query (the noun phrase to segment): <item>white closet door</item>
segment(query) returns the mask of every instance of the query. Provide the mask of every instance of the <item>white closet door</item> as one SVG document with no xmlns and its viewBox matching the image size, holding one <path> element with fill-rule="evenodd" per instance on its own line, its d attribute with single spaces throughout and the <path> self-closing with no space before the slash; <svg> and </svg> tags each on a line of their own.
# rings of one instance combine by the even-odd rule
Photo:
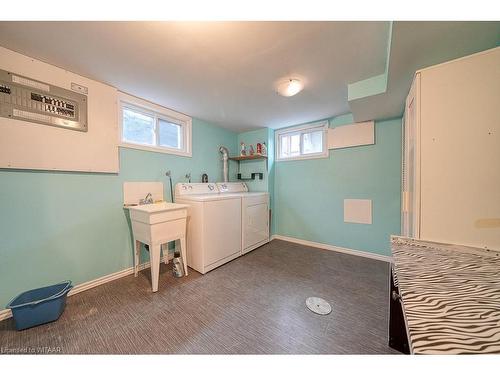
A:
<svg viewBox="0 0 500 375">
<path fill-rule="evenodd" d="M 420 238 L 420 188 L 420 168 L 419 153 L 420 141 L 419 137 L 420 127 L 420 111 L 419 107 L 420 85 L 420 74 L 417 73 L 414 80 L 407 98 L 406 103 L 404 125 L 403 164 L 403 180 L 402 209 L 402 235 L 415 238 Z"/>
<path fill-rule="evenodd" d="M 420 238 L 431 241 L 450 243 L 496 250 L 500 250 L 500 54 L 500 47 L 423 70 L 420 74 L 421 94 L 419 100 L 421 120 L 420 137 L 421 187 Z"/>
</svg>

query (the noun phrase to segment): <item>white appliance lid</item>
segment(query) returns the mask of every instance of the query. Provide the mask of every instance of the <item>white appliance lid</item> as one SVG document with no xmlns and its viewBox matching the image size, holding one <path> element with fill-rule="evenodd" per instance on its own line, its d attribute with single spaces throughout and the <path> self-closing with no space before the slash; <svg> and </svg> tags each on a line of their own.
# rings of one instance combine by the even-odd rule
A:
<svg viewBox="0 0 500 375">
<path fill-rule="evenodd" d="M 231 193 L 248 192 L 248 188 L 246 184 L 243 182 L 218 182 L 216 184 L 218 188 L 221 193 Z"/>
</svg>

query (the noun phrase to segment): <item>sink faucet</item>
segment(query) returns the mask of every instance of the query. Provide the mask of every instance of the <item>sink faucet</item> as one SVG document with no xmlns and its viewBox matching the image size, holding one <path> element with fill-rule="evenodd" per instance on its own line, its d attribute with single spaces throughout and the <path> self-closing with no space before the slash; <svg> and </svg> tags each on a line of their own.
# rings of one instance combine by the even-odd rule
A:
<svg viewBox="0 0 500 375">
<path fill-rule="evenodd" d="M 153 198 L 151 193 L 148 193 L 144 199 L 140 199 L 139 204 L 142 205 L 148 204 L 152 204 L 154 203 Z"/>
</svg>

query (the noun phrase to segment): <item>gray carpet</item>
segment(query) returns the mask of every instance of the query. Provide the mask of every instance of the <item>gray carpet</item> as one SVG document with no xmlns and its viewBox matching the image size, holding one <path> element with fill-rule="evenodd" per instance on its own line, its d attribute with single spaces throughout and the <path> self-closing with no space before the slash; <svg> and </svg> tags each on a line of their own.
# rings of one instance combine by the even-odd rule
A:
<svg viewBox="0 0 500 375">
<path fill-rule="evenodd" d="M 389 265 L 383 262 L 275 240 L 248 254 L 203 275 L 191 269 L 188 277 L 177 279 L 172 276 L 170 265 L 161 267 L 159 292 L 151 294 L 149 269 L 142 271 L 137 278 L 129 276 L 70 297 L 65 311 L 59 321 L 19 332 L 15 331 L 12 319 L 0 322 L 0 348 L 3 353 L 30 351 L 69 353 L 154 353 L 212 354 L 364 354 L 396 353 L 387 344 Z M 306 308 L 305 301 L 308 296 L 322 297 L 331 304 L 333 312 L 326 316 L 316 315 Z"/>
</svg>

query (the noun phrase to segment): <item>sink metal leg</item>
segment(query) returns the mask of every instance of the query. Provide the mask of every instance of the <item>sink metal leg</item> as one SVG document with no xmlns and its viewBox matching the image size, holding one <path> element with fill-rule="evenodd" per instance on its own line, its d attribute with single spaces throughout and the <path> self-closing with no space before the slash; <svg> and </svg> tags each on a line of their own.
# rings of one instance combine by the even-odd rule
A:
<svg viewBox="0 0 500 375">
<path fill-rule="evenodd" d="M 184 273 L 186 277 L 188 274 L 187 260 L 186 251 L 186 239 L 187 238 L 184 237 L 180 238 L 181 253 L 184 269 Z"/>
<path fill-rule="evenodd" d="M 159 275 L 160 261 L 161 248 L 161 244 L 153 244 L 150 248 L 151 271 L 152 291 L 155 292 L 158 290 Z"/>
</svg>

